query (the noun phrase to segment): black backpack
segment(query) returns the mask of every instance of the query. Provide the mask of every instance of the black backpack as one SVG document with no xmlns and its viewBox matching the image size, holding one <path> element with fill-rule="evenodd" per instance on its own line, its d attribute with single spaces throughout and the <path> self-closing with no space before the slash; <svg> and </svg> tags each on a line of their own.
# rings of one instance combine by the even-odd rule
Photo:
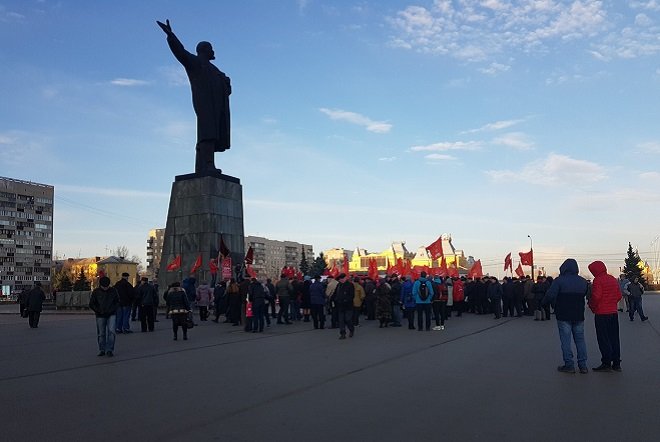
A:
<svg viewBox="0 0 660 442">
<path fill-rule="evenodd" d="M 424 301 L 428 299 L 429 295 L 429 293 L 427 285 L 425 281 L 424 282 L 420 282 L 419 291 L 419 293 L 420 299 Z"/>
</svg>

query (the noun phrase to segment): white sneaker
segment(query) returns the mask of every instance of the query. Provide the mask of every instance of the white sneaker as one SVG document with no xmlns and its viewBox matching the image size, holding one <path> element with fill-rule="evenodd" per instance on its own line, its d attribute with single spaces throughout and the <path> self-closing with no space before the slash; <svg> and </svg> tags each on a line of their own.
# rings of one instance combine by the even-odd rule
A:
<svg viewBox="0 0 660 442">
<path fill-rule="evenodd" d="M 432 329 L 432 330 L 437 331 L 441 330 L 445 327 L 438 326 L 434 326 Z"/>
<path fill-rule="evenodd" d="M 445 330 L 445 327 L 444 326 L 440 326 L 440 330 Z"/>
</svg>

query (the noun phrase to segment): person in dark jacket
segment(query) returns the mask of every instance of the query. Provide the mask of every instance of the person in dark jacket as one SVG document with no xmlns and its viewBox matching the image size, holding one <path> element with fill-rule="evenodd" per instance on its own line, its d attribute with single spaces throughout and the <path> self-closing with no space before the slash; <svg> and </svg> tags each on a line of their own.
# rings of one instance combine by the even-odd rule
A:
<svg viewBox="0 0 660 442">
<path fill-rule="evenodd" d="M 226 290 L 226 282 L 224 281 L 217 282 L 213 292 L 214 303 L 215 319 L 212 320 L 218 324 L 220 315 L 225 314 L 227 309 Z"/>
<path fill-rule="evenodd" d="M 390 294 L 392 309 L 392 321 L 391 326 L 396 327 L 401 327 L 402 318 L 401 301 L 400 303 L 401 293 L 401 283 L 399 277 L 396 275 L 392 275 L 390 279 L 390 283 L 391 289 Z"/>
<path fill-rule="evenodd" d="M 276 291 L 275 287 L 270 278 L 269 277 L 266 281 L 266 286 L 272 298 L 269 303 L 270 315 L 273 319 L 277 318 L 276 306 L 277 304 L 275 301 Z"/>
<path fill-rule="evenodd" d="M 121 278 L 114 286 L 118 293 L 120 304 L 117 311 L 116 324 L 116 333 L 131 333 L 130 326 L 130 320 L 131 310 L 134 302 L 135 294 L 135 290 L 131 283 L 128 281 L 129 273 L 123 272 Z"/>
<path fill-rule="evenodd" d="M 514 288 L 513 281 L 508 276 L 503 278 L 502 290 L 503 312 L 503 317 L 514 316 L 514 309 L 515 301 Z"/>
<path fill-rule="evenodd" d="M 415 299 L 413 295 L 413 283 L 410 278 L 411 277 L 402 277 L 403 281 L 401 288 L 401 293 L 400 297 L 402 305 L 404 309 L 405 316 L 408 321 L 408 330 L 415 330 L 414 322 L 415 320 L 415 312 L 416 304 Z"/>
<path fill-rule="evenodd" d="M 285 323 L 289 325 L 292 324 L 289 317 L 289 306 L 292 294 L 293 294 L 293 287 L 286 274 L 282 274 L 280 278 L 275 287 L 276 289 L 276 295 L 279 302 L 279 308 L 277 324 L 283 324 L 282 319 L 284 318 Z"/>
<path fill-rule="evenodd" d="M 310 287 L 310 297 L 311 313 L 314 329 L 325 329 L 325 305 L 326 301 L 325 292 L 325 288 L 319 275 L 316 275 L 313 282 Z"/>
<path fill-rule="evenodd" d="M 140 306 L 140 312 L 141 332 L 154 332 L 155 313 L 156 307 L 158 304 L 158 294 L 153 285 L 149 284 L 147 277 L 141 277 L 141 283 L 137 289 L 137 295 Z"/>
<path fill-rule="evenodd" d="M 183 333 L 183 340 L 188 340 L 188 322 L 187 320 L 190 307 L 189 299 L 185 291 L 180 286 L 180 282 L 173 282 L 164 297 L 165 298 L 167 310 L 172 320 L 173 336 L 173 340 L 178 340 L 178 329 L 180 325 Z"/>
<path fill-rule="evenodd" d="M 263 317 L 267 314 L 265 310 L 265 295 L 264 286 L 256 278 L 252 278 L 248 290 L 248 298 L 252 305 L 252 326 L 251 331 L 254 333 L 259 332 L 263 332 L 265 319 Z"/>
<path fill-rule="evenodd" d="M 524 282 L 514 276 L 513 281 L 514 305 L 516 312 L 516 317 L 522 317 L 524 309 L 523 307 L 525 295 L 524 292 Z"/>
<path fill-rule="evenodd" d="M 189 319 L 194 327 L 197 325 L 194 321 L 194 317 L 193 313 L 197 305 L 196 302 L 196 279 L 193 277 L 188 277 L 183 279 L 181 286 L 187 294 L 189 302 L 190 311 L 189 315 Z"/>
<path fill-rule="evenodd" d="M 494 314 L 494 319 L 500 319 L 502 314 L 502 302 L 503 292 L 502 287 L 499 282 L 497 277 L 490 277 L 490 283 L 487 289 L 487 297 L 490 303 L 491 310 Z"/>
<path fill-rule="evenodd" d="M 353 337 L 355 329 L 352 319 L 353 313 L 354 284 L 349 280 L 346 274 L 342 273 L 338 277 L 339 283 L 335 290 L 335 304 L 337 309 L 339 322 L 340 334 L 339 339 L 346 339 L 346 326 L 349 330 L 349 337 Z"/>
<path fill-rule="evenodd" d="M 26 304 L 26 309 L 28 313 L 29 324 L 31 328 L 38 328 L 39 318 L 40 320 L 40 314 L 42 310 L 43 301 L 45 300 L 45 294 L 42 289 L 40 282 L 35 282 L 35 286 L 31 289 L 27 295 Z"/>
<path fill-rule="evenodd" d="M 366 311 L 366 320 L 376 320 L 376 284 L 369 276 L 366 280 L 364 288 L 365 292 L 365 299 L 364 303 Z"/>
<path fill-rule="evenodd" d="M 625 287 L 629 294 L 628 298 L 629 300 L 629 315 L 630 321 L 634 321 L 635 312 L 638 312 L 642 322 L 646 321 L 648 318 L 644 313 L 642 305 L 642 296 L 644 292 L 644 288 L 640 281 L 638 277 L 634 277 L 632 281 L 628 283 Z"/>
<path fill-rule="evenodd" d="M 577 361 L 580 373 L 588 374 L 587 361 L 587 349 L 584 334 L 584 316 L 585 300 L 589 295 L 589 283 L 579 275 L 579 268 L 575 259 L 566 259 L 560 267 L 560 276 L 555 279 L 542 300 L 542 305 L 554 304 L 564 364 L 558 367 L 558 371 L 566 373 L 575 373 L 575 368 L 571 343 L 572 336 L 577 352 Z"/>
<path fill-rule="evenodd" d="M 98 356 L 102 356 L 106 355 L 110 357 L 114 356 L 115 336 L 115 326 L 116 314 L 119 303 L 119 295 L 116 289 L 110 286 L 110 279 L 105 276 L 100 278 L 100 287 L 93 290 L 90 297 L 89 308 L 94 312 L 96 317 L 97 339 L 99 351 Z"/>
</svg>

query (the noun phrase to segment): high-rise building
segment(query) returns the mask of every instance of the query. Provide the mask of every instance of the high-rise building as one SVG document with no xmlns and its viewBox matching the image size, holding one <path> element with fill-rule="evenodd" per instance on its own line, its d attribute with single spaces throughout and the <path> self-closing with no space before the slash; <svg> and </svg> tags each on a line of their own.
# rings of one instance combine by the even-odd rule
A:
<svg viewBox="0 0 660 442">
<path fill-rule="evenodd" d="M 32 287 L 36 281 L 41 282 L 45 291 L 49 293 L 51 285 L 52 252 L 53 236 L 53 208 L 54 190 L 53 186 L 4 177 L 0 177 L 0 284 L 4 295 L 13 294 Z"/>
<path fill-rule="evenodd" d="M 162 229 L 153 229 L 149 231 L 149 236 L 147 240 L 147 259 L 146 276 L 151 280 L 157 279 L 161 260 L 163 245 L 165 229 L 161 228 Z"/>
<path fill-rule="evenodd" d="M 314 260 L 313 250 L 313 246 L 290 241 L 283 241 L 271 240 L 263 237 L 247 236 L 245 239 L 245 251 L 252 247 L 254 251 L 254 262 L 252 266 L 259 277 L 266 277 L 274 279 L 279 278 L 281 271 L 283 267 L 292 267 L 298 269 L 301 263 L 303 250 L 304 248 L 305 258 L 310 266 Z"/>
</svg>

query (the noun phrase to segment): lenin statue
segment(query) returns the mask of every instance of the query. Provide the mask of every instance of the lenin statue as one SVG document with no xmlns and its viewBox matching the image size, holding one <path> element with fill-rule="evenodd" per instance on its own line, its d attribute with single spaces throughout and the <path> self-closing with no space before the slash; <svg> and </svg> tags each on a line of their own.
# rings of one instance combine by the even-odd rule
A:
<svg viewBox="0 0 660 442">
<path fill-rule="evenodd" d="M 176 58 L 184 67 L 190 82 L 192 93 L 193 108 L 197 116 L 197 135 L 195 169 L 195 173 L 217 172 L 214 163 L 214 153 L 224 151 L 230 148 L 230 121 L 229 98 L 231 91 L 230 79 L 209 61 L 215 59 L 213 48 L 209 42 L 203 41 L 197 44 L 196 51 L 197 55 L 193 55 L 184 48 L 182 44 L 172 31 L 169 20 L 164 23 L 157 21 L 157 23 L 167 35 L 167 42 L 172 52 Z"/>
</svg>

